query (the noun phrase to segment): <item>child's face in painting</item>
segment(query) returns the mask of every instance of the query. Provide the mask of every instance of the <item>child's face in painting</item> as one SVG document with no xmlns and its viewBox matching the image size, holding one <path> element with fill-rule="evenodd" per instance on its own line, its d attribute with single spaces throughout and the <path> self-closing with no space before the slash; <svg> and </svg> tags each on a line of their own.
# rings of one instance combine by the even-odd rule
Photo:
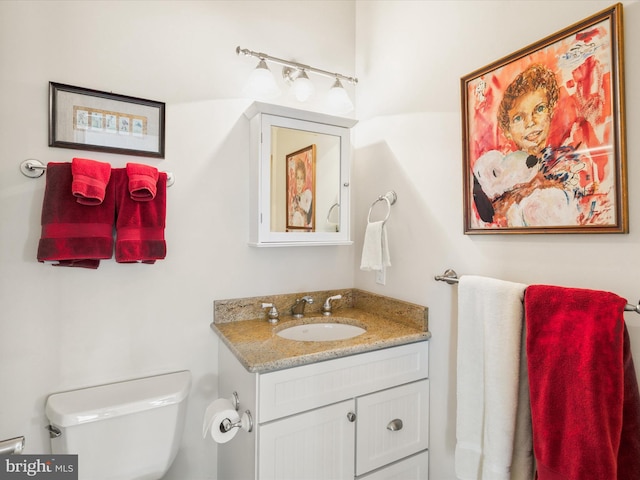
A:
<svg viewBox="0 0 640 480">
<path fill-rule="evenodd" d="M 296 191 L 298 194 L 302 192 L 304 188 L 306 179 L 305 177 L 305 173 L 301 168 L 297 168 L 295 174 L 296 172 Z"/>
<path fill-rule="evenodd" d="M 522 150 L 529 154 L 538 156 L 545 147 L 550 128 L 551 118 L 551 111 L 548 105 L 547 95 L 545 89 L 539 89 L 525 94 L 516 100 L 513 106 L 509 111 L 509 131 L 507 136 L 513 140 L 518 146 Z"/>
</svg>

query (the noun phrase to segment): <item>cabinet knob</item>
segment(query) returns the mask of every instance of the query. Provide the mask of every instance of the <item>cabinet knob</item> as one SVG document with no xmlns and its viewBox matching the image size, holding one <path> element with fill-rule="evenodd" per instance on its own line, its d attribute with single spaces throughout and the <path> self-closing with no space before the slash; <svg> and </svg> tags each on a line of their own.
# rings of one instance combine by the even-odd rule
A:
<svg viewBox="0 0 640 480">
<path fill-rule="evenodd" d="M 403 423 L 401 419 L 394 419 L 387 425 L 387 429 L 391 431 L 398 431 L 402 429 L 403 427 Z"/>
<path fill-rule="evenodd" d="M 356 418 L 356 414 L 352 412 L 348 412 L 347 414 L 347 418 L 349 422 L 355 422 Z"/>
</svg>

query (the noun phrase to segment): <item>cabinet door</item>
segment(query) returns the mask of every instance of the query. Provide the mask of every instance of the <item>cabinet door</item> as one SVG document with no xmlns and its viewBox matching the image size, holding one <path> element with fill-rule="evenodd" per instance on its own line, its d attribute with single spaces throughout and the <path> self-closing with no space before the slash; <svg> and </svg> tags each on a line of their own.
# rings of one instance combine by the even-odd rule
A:
<svg viewBox="0 0 640 480">
<path fill-rule="evenodd" d="M 347 417 L 350 412 L 354 412 L 355 401 L 350 400 L 289 417 L 259 426 L 259 469 L 258 476 L 259 480 L 300 480 L 315 479 L 319 480 L 336 479 L 348 479 L 354 477 L 355 423 Z"/>
<path fill-rule="evenodd" d="M 357 457 L 356 474 L 360 475 L 428 448 L 429 410 L 429 396 L 428 380 L 423 380 L 357 398 Z"/>
<path fill-rule="evenodd" d="M 256 102 L 244 113 L 251 120 L 252 160 L 250 164 L 250 189 L 251 216 L 249 245 L 263 247 L 297 245 L 335 245 L 350 244 L 349 221 L 351 135 L 350 128 L 358 122 L 352 119 Z M 289 216 L 292 199 L 298 191 L 287 180 L 289 174 L 293 175 L 293 162 L 302 158 L 297 154 L 310 145 L 316 146 L 305 165 L 305 177 L 308 183 L 307 196 L 311 201 L 304 214 L 305 220 L 296 228 Z"/>
</svg>

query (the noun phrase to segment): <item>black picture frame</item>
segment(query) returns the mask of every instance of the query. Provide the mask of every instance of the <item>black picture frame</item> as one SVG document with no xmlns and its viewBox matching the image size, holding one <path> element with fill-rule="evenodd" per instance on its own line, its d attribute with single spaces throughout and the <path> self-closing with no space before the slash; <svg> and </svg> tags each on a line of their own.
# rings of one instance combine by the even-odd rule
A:
<svg viewBox="0 0 640 480">
<path fill-rule="evenodd" d="M 87 150 L 148 157 L 165 158 L 165 103 L 146 99 L 106 92 L 54 82 L 49 82 L 49 146 L 54 147 Z"/>
</svg>

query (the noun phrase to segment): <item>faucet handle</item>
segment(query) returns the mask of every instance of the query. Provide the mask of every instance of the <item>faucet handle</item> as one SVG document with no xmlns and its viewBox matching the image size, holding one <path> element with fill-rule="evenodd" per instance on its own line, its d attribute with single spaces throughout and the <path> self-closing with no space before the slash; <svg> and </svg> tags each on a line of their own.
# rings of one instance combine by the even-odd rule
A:
<svg viewBox="0 0 640 480">
<path fill-rule="evenodd" d="M 331 301 L 336 300 L 342 299 L 342 295 L 338 294 L 338 295 L 331 296 L 326 299 L 321 309 L 322 313 L 327 316 L 331 315 L 332 311 L 332 308 Z"/>
<path fill-rule="evenodd" d="M 278 323 L 279 319 L 279 313 L 276 307 L 273 303 L 262 303 L 260 308 L 270 308 L 269 312 L 268 313 L 268 322 L 272 324 L 274 324 Z"/>
</svg>

